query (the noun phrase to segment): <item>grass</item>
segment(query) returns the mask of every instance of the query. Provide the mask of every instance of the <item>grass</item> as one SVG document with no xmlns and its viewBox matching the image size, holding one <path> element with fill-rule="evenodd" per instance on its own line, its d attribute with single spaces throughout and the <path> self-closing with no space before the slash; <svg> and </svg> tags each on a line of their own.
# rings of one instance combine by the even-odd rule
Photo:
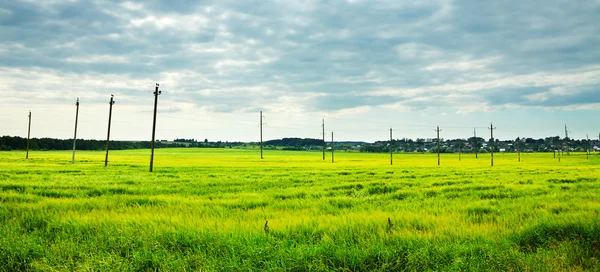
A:
<svg viewBox="0 0 600 272">
<path fill-rule="evenodd" d="M 490 167 L 489 155 L 481 154 L 477 160 L 471 155 L 442 155 L 442 165 L 438 167 L 436 155 L 395 154 L 394 165 L 389 165 L 389 154 L 376 154 L 336 152 L 336 162 L 322 161 L 318 152 L 268 151 L 262 161 L 256 151 L 228 149 L 157 149 L 155 160 L 155 173 L 148 173 L 149 150 L 111 151 L 109 167 L 103 167 L 104 152 L 78 152 L 76 165 L 70 164 L 70 152 L 32 152 L 26 161 L 23 152 L 0 152 L 0 271 L 41 270 L 195 271 L 199 270 L 372 271 L 476 270 L 583 271 L 600 269 L 600 157 L 574 153 L 558 162 L 550 154 L 523 154 L 519 164 L 515 154 L 495 154 L 495 167 Z"/>
</svg>

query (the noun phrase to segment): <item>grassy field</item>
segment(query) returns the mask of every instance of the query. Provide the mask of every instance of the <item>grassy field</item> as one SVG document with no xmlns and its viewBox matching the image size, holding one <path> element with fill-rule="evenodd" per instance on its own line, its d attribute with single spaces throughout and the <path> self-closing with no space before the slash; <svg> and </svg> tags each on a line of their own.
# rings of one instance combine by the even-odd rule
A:
<svg viewBox="0 0 600 272">
<path fill-rule="evenodd" d="M 70 164 L 70 152 L 31 152 L 29 161 L 24 159 L 24 152 L 0 152 L 0 271 L 35 270 L 193 271 L 202 270 L 382 271 L 471 270 L 520 271 L 600 271 L 600 156 L 580 154 L 564 155 L 560 163 L 549 154 L 522 154 L 522 162 L 518 163 L 516 154 L 496 154 L 495 166 L 491 168 L 489 155 L 481 153 L 477 161 L 472 154 L 463 154 L 461 162 L 456 154 L 442 155 L 442 165 L 438 167 L 436 155 L 395 154 L 394 165 L 389 165 L 389 154 L 335 153 L 336 162 L 322 161 L 319 152 L 267 151 L 262 161 L 256 151 L 228 149 L 160 149 L 156 151 L 154 174 L 148 172 L 149 150 L 111 151 L 109 167 L 103 167 L 104 152 L 78 152 L 76 165 Z"/>
</svg>

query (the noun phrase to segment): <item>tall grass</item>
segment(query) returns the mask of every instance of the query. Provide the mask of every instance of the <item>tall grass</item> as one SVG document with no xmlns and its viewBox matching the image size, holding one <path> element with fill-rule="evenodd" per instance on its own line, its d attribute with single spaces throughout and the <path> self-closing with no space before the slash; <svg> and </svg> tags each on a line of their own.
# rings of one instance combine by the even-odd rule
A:
<svg viewBox="0 0 600 272">
<path fill-rule="evenodd" d="M 497 154 L 494 168 L 489 166 L 489 157 L 480 154 L 479 159 L 463 154 L 461 162 L 456 155 L 443 154 L 440 168 L 435 155 L 397 154 L 391 167 L 386 154 L 336 153 L 336 164 L 321 160 L 318 152 L 269 151 L 262 161 L 255 151 L 222 149 L 158 149 L 155 158 L 155 173 L 148 173 L 149 150 L 112 151 L 110 165 L 104 168 L 102 152 L 79 152 L 77 164 L 71 166 L 69 152 L 34 152 L 27 161 L 20 152 L 0 152 L 0 271 L 43 270 L 193 271 L 198 270 L 355 270 L 359 271 L 488 270 L 535 270 L 598 270 L 600 254 L 600 157 L 577 154 L 563 157 L 560 163 L 552 158 L 552 154 L 524 154 L 519 164 L 514 154 Z M 268 234 L 263 228 L 268 219 Z"/>
</svg>

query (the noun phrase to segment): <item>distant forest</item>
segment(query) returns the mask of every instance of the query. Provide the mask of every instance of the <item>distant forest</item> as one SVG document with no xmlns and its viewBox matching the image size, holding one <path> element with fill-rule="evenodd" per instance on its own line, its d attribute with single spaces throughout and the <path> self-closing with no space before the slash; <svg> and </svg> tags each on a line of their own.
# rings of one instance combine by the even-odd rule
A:
<svg viewBox="0 0 600 272">
<path fill-rule="evenodd" d="M 30 149 L 35 150 L 69 150 L 73 148 L 73 139 L 34 138 L 30 139 Z M 228 144 L 221 142 L 205 142 L 201 143 L 197 142 L 190 143 L 184 142 L 178 142 L 156 141 L 154 147 L 159 148 L 196 147 L 208 147 L 221 148 L 228 147 Z M 27 147 L 27 139 L 22 137 L 2 136 L 0 139 L 0 151 L 21 150 L 25 150 Z M 110 141 L 110 149 L 113 150 L 140 149 L 146 149 L 150 148 L 150 141 Z M 102 150 L 106 149 L 106 140 L 93 140 L 77 139 L 76 146 L 78 150 Z"/>
<path fill-rule="evenodd" d="M 323 140 L 319 139 L 301 138 L 282 138 L 284 139 L 269 140 L 264 142 L 265 145 L 281 146 L 292 147 L 319 146 L 323 146 Z"/>
<path fill-rule="evenodd" d="M 68 150 L 73 148 L 73 139 L 34 138 L 33 138 L 30 141 L 30 149 L 35 150 Z M 22 137 L 2 136 L 0 139 L 0 150 L 23 150 L 27 148 L 27 139 Z M 132 141 L 110 141 L 110 149 L 113 150 L 138 149 L 150 148 L 150 141 L 143 142 L 143 141 L 136 142 Z M 102 150 L 106 148 L 106 141 L 96 140 L 91 140 L 77 139 L 77 150 Z M 163 143 L 157 142 L 156 146 L 165 147 Z"/>
<path fill-rule="evenodd" d="M 479 137 L 465 139 L 440 139 L 439 148 L 441 153 L 466 152 L 488 152 L 493 148 L 497 152 L 514 152 L 518 150 L 526 152 L 550 152 L 554 150 L 577 151 L 600 151 L 600 142 L 596 140 L 584 140 L 562 139 L 558 137 L 548 137 L 543 139 L 519 138 L 512 140 L 495 140 L 493 144 L 488 140 Z M 246 143 L 242 142 L 211 142 L 207 140 L 201 141 L 194 139 L 176 139 L 171 142 L 162 140 L 155 142 L 155 148 L 174 148 L 178 147 L 197 148 L 230 148 L 234 147 L 247 148 L 249 144 L 254 148 L 259 147 L 257 142 Z M 297 150 L 321 150 L 324 144 L 323 139 L 299 138 L 285 138 L 281 139 L 263 141 L 263 148 L 268 149 Z M 437 152 L 438 146 L 436 139 L 415 139 L 393 139 L 392 148 L 394 152 Z M 370 152 L 390 152 L 389 141 L 377 141 L 373 143 L 359 142 L 335 142 L 335 150 Z M 32 138 L 30 142 L 30 150 L 72 150 L 73 139 L 36 138 Z M 27 139 L 22 137 L 2 136 L 0 140 L 0 151 L 23 150 L 27 149 Z M 110 148 L 114 150 L 137 149 L 150 149 L 150 141 L 110 141 Z M 106 146 L 106 140 L 91 140 L 77 139 L 77 150 L 104 150 Z M 330 149 L 331 143 L 326 141 L 325 145 Z"/>
</svg>

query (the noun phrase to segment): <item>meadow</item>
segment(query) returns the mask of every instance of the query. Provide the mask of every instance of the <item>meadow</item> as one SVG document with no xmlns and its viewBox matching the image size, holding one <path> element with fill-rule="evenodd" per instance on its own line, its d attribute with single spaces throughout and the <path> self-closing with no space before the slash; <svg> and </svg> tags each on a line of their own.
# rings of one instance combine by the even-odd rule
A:
<svg viewBox="0 0 600 272">
<path fill-rule="evenodd" d="M 389 165 L 389 154 L 335 152 L 335 163 L 331 163 L 330 153 L 324 162 L 319 152 L 266 151 L 263 161 L 256 150 L 182 148 L 178 149 L 157 149 L 153 174 L 148 172 L 149 150 L 111 151 L 108 168 L 103 166 L 104 152 L 78 152 L 75 165 L 70 164 L 71 153 L 32 151 L 28 161 L 22 151 L 0 152 L 0 271 L 156 271 L 262 271 L 426 271 L 430 270 L 539 271 L 600 271 L 600 156 L 575 153 L 556 161 L 551 153 L 526 153 L 518 163 L 516 154 L 495 154 L 495 166 L 491 168 L 489 154 L 463 154 L 460 162 L 457 154 L 443 154 L 438 167 L 436 154 L 394 154 L 394 165 Z"/>
</svg>

